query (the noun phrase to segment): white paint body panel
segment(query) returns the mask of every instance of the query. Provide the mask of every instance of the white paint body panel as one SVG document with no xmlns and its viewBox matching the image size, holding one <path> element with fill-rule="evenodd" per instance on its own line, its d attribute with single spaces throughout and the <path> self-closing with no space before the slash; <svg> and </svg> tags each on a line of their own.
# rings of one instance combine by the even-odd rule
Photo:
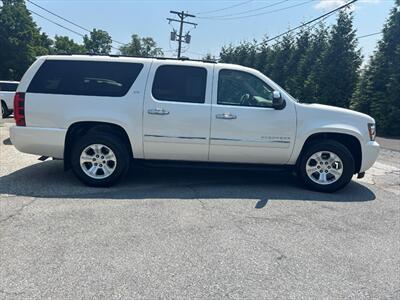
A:
<svg viewBox="0 0 400 300">
<path fill-rule="evenodd" d="M 204 63 L 200 62 L 98 56 L 50 56 L 39 58 L 27 71 L 18 87 L 17 92 L 26 92 L 30 82 L 42 63 L 47 59 L 113 61 L 142 63 L 144 67 L 128 93 L 122 97 L 103 97 L 37 94 L 27 93 L 25 97 L 26 127 L 11 127 L 11 139 L 16 148 L 23 152 L 59 158 L 63 158 L 65 139 L 68 128 L 74 123 L 84 121 L 93 121 L 111 123 L 121 126 L 129 137 L 135 158 L 245 163 L 295 165 L 306 139 L 315 133 L 342 133 L 354 136 L 360 143 L 362 151 L 361 172 L 370 168 L 377 158 L 380 146 L 375 142 L 370 141 L 367 124 L 375 121 L 369 116 L 349 110 L 316 104 L 300 104 L 276 84 L 258 71 L 236 65 Z M 286 106 L 282 111 L 266 108 L 223 106 L 216 103 L 218 83 L 218 71 L 225 68 L 248 72 L 256 76 L 281 93 L 286 102 Z M 207 69 L 207 81 L 205 104 L 181 103 L 155 100 L 151 92 L 154 75 L 157 68 L 164 64 L 198 66 Z M 231 113 L 238 116 L 233 120 L 216 119 L 215 114 Z M 149 109 L 164 109 L 170 113 L 166 115 L 148 115 Z"/>
<path fill-rule="evenodd" d="M 0 90 L 0 100 L 4 101 L 6 105 L 9 110 L 13 110 L 13 102 L 15 94 L 15 92 L 11 91 L 4 91 Z M 3 83 L 17 83 L 18 85 L 18 82 L 12 81 L 0 81 Z"/>
<path fill-rule="evenodd" d="M 179 65 L 196 66 L 205 68 L 207 72 L 207 83 L 204 104 L 164 101 L 155 99 L 152 93 L 153 80 L 157 68 L 164 65 L 176 65 L 175 61 L 166 62 L 162 61 L 154 61 L 149 76 L 145 97 L 143 113 L 143 125 L 144 147 L 145 159 L 151 159 L 174 160 L 199 161 L 207 161 L 209 149 L 210 115 L 213 72 L 214 65 L 210 64 L 187 62 L 178 63 Z M 149 110 L 153 110 L 158 109 L 164 110 L 169 113 L 165 115 L 157 115 L 149 114 Z"/>
<path fill-rule="evenodd" d="M 235 66 L 229 66 L 221 64 L 215 67 L 213 103 L 211 117 L 210 155 L 209 156 L 210 161 L 219 162 L 255 163 L 268 164 L 285 164 L 289 159 L 295 142 L 296 124 L 296 114 L 294 103 L 288 99 L 286 107 L 282 110 L 276 110 L 272 108 L 219 105 L 217 104 L 218 74 L 221 69 L 229 69 L 240 70 L 251 74 L 268 83 L 268 85 L 276 89 L 278 88 L 265 76 L 256 70 L 243 67 Z M 236 119 L 217 119 L 218 114 L 232 114 Z"/>
</svg>

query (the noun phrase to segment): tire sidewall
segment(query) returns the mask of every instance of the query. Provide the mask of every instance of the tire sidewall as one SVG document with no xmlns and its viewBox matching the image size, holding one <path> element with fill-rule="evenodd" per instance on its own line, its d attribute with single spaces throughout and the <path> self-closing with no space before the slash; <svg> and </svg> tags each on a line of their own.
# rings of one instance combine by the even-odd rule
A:
<svg viewBox="0 0 400 300">
<path fill-rule="evenodd" d="M 301 158 L 298 171 L 301 178 L 307 187 L 317 191 L 324 192 L 334 192 L 344 187 L 350 182 L 355 170 L 354 161 L 353 157 L 350 151 L 343 145 L 335 141 L 323 141 L 325 142 L 316 143 L 309 146 L 304 152 Z M 341 177 L 335 182 L 331 184 L 326 185 L 322 185 L 315 182 L 309 178 L 306 169 L 306 165 L 309 158 L 315 153 L 322 151 L 329 151 L 334 153 L 342 160 L 343 166 L 343 172 Z"/>
<path fill-rule="evenodd" d="M 71 153 L 71 167 L 76 176 L 86 185 L 98 187 L 107 187 L 112 185 L 122 177 L 125 175 L 129 168 L 129 152 L 121 139 L 116 136 L 97 134 L 91 134 L 83 137 L 73 145 Z M 102 144 L 110 148 L 115 154 L 117 161 L 116 167 L 113 173 L 109 177 L 101 179 L 95 179 L 85 174 L 80 165 L 80 157 L 83 150 L 93 144 Z"/>
</svg>

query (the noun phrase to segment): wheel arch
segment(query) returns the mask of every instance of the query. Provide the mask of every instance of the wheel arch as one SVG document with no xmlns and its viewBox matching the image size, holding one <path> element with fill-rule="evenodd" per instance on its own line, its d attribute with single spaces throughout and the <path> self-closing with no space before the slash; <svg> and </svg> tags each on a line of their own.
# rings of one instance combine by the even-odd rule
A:
<svg viewBox="0 0 400 300">
<path fill-rule="evenodd" d="M 70 168 L 70 160 L 71 150 L 75 139 L 86 134 L 91 133 L 106 133 L 119 136 L 127 146 L 130 157 L 133 157 L 133 151 L 131 142 L 126 130 L 120 125 L 113 123 L 108 122 L 90 121 L 81 121 L 73 123 L 69 126 L 66 134 L 64 146 L 64 169 L 67 170 Z"/>
<path fill-rule="evenodd" d="M 354 135 L 348 133 L 328 132 L 319 132 L 309 135 L 303 144 L 302 148 L 296 162 L 297 167 L 305 150 L 309 145 L 319 142 L 317 141 L 329 140 L 333 140 L 338 142 L 344 145 L 351 153 L 353 157 L 355 164 L 355 170 L 354 175 L 360 171 L 362 162 L 362 152 L 361 143 L 359 139 Z"/>
</svg>

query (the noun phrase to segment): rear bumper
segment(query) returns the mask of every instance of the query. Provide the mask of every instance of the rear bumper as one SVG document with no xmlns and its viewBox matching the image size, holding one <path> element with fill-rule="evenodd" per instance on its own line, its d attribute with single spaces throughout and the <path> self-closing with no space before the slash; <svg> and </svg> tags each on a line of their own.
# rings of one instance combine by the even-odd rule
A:
<svg viewBox="0 0 400 300">
<path fill-rule="evenodd" d="M 52 157 L 61 159 L 63 158 L 65 138 L 67 129 L 47 128 L 29 127 L 15 126 L 10 127 L 10 137 L 13 144 L 19 151 L 26 153 Z"/>
<path fill-rule="evenodd" d="M 380 146 L 376 141 L 371 141 L 365 144 L 364 145 L 362 155 L 362 161 L 361 168 L 359 172 L 360 173 L 367 171 L 374 164 L 377 159 L 379 154 Z"/>
</svg>

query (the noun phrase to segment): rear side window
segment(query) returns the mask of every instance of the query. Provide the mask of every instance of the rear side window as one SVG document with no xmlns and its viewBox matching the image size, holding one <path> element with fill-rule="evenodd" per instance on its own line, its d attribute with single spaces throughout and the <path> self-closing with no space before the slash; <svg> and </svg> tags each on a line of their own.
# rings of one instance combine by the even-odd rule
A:
<svg viewBox="0 0 400 300">
<path fill-rule="evenodd" d="M 120 97 L 125 95 L 129 90 L 143 68 L 143 64 L 131 63 L 91 61 L 47 60 L 42 65 L 34 77 L 27 90 L 30 93 L 58 94 L 73 95 L 100 96 Z"/>
<path fill-rule="evenodd" d="M 152 88 L 152 94 L 157 100 L 164 101 L 199 103 L 205 103 L 205 97 L 207 74 L 206 68 L 187 66 L 164 65 L 159 67 L 156 72 Z"/>
<path fill-rule="evenodd" d="M 0 91 L 15 92 L 18 86 L 18 84 L 16 83 L 0 83 Z"/>
</svg>

